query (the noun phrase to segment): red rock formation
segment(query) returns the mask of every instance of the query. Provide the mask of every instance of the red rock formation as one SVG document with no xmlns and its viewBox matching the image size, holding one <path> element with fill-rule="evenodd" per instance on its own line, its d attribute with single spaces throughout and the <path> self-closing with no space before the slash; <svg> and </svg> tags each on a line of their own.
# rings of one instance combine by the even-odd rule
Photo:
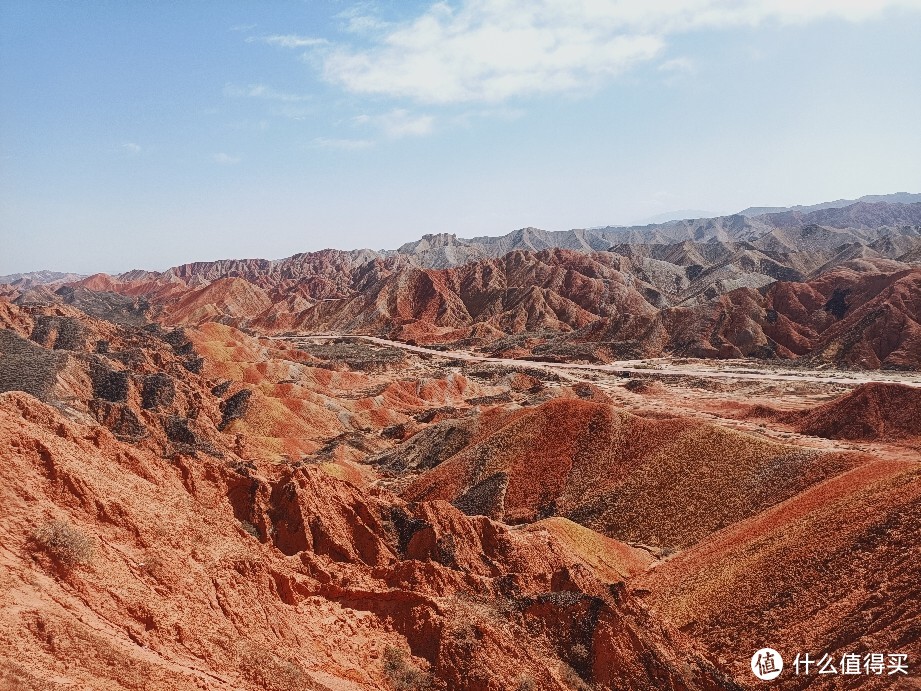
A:
<svg viewBox="0 0 921 691">
<path fill-rule="evenodd" d="M 212 320 L 183 330 L 136 324 L 139 302 L 78 288 L 48 295 L 49 304 L 0 304 L 0 430 L 4 478 L 0 489 L 0 686 L 18 688 L 392 689 L 404 680 L 438 689 L 654 689 L 736 689 L 749 684 L 748 651 L 770 643 L 838 654 L 867 646 L 917 657 L 919 478 L 915 460 L 888 461 L 798 447 L 680 417 L 631 416 L 593 384 L 567 385 L 500 368 L 431 365 L 395 349 L 318 339 L 299 346 L 251 335 Z M 914 433 L 915 390 L 868 386 L 801 416 L 812 433 L 843 436 L 845 416 L 866 437 L 891 439 Z M 700 322 L 711 348 L 735 338 L 758 319 L 758 295 L 745 289 L 714 303 Z M 591 256 L 571 275 L 549 259 L 536 269 L 523 254 L 519 269 L 556 292 L 569 281 L 572 306 L 594 290 Z M 443 306 L 474 304 L 429 294 L 436 278 L 446 290 L 464 272 L 418 273 L 414 305 L 437 321 Z M 818 324 L 838 284 L 831 281 L 797 297 L 807 320 Z M 208 284 L 230 309 L 251 292 L 234 278 Z M 122 321 L 87 316 L 77 304 Z"/>
<path fill-rule="evenodd" d="M 713 535 L 640 577 L 633 586 L 653 611 L 713 651 L 725 669 L 734 669 L 734 676 L 742 685 L 750 683 L 749 655 L 767 645 L 780 652 L 789 667 L 797 653 L 808 653 L 816 660 L 829 653 L 838 669 L 843 654 L 875 652 L 900 653 L 915 661 L 921 657 L 919 600 L 921 596 L 921 561 L 917 557 L 921 524 L 921 477 L 917 463 L 879 461 L 866 464 L 814 486 L 772 508 Z M 838 675 L 824 682 L 829 689 L 912 689 L 916 676 Z M 810 688 L 821 683 L 814 667 L 811 677 L 791 677 L 785 667 L 783 688 Z"/>
<path fill-rule="evenodd" d="M 382 662 L 390 657 L 441 689 L 507 689 L 530 680 L 541 689 L 566 689 L 581 675 L 606 687 L 646 689 L 661 683 L 677 688 L 720 688 L 719 676 L 684 653 L 679 658 L 623 592 L 616 600 L 604 584 L 617 570 L 634 571 L 642 561 L 623 546 L 621 561 L 603 562 L 596 548 L 573 548 L 573 539 L 557 539 L 555 530 L 514 531 L 483 518 L 468 518 L 446 504 L 407 506 L 383 492 L 369 494 L 314 467 L 291 468 L 272 475 L 244 465 L 230 466 L 214 459 L 179 456 L 171 461 L 119 441 L 103 428 L 75 424 L 25 393 L 0 393 L 0 448 L 8 481 L 0 485 L 3 585 L 0 595 L 0 677 L 7 688 L 88 688 L 301 689 L 390 688 L 395 671 Z M 55 520 L 65 546 L 52 549 L 41 531 Z M 66 563 L 60 556 L 79 543 L 81 552 Z"/>
<path fill-rule="evenodd" d="M 663 420 L 637 417 L 606 404 L 558 398 L 531 409 L 498 413 L 467 436 L 453 435 L 461 442 L 447 447 L 442 429 L 450 423 L 421 432 L 407 450 L 407 467 L 420 455 L 435 467 L 415 479 L 402 494 L 410 500 L 446 499 L 470 514 L 483 514 L 510 522 L 529 522 L 550 515 L 563 515 L 618 539 L 666 548 L 691 545 L 709 534 L 783 500 L 813 484 L 862 462 L 858 455 L 825 454 L 784 445 L 683 418 Z M 400 448 L 381 456 L 381 462 L 400 468 Z M 427 438 L 446 451 L 420 452 Z M 770 469 L 771 482 L 762 482 Z"/>
<path fill-rule="evenodd" d="M 176 301 L 171 301 L 164 306 L 162 322 L 169 325 L 197 325 L 207 322 L 225 319 L 238 320 L 257 314 L 268 308 L 273 303 L 268 295 L 257 286 L 241 278 L 220 278 L 201 288 L 188 292 Z"/>
<path fill-rule="evenodd" d="M 423 343 L 473 338 L 484 344 L 497 343 L 497 353 L 604 360 L 672 354 L 716 358 L 755 357 L 806 358 L 855 367 L 921 367 L 921 271 L 898 264 L 848 262 L 807 282 L 778 281 L 763 289 L 745 288 L 715 293 L 712 300 L 668 308 L 659 291 L 646 281 L 635 259 L 611 253 L 589 253 L 556 249 L 533 252 L 518 250 L 496 259 L 484 259 L 449 269 L 425 269 L 412 266 L 404 256 L 371 259 L 356 253 L 325 251 L 278 262 L 225 262 L 179 267 L 159 275 L 125 275 L 121 281 L 95 275 L 78 285 L 151 300 L 156 318 L 169 325 L 195 325 L 214 321 L 271 332 L 286 331 L 373 333 Z M 529 347 L 503 344 L 503 335 L 531 334 Z"/>
<path fill-rule="evenodd" d="M 872 235 L 861 224 L 908 212 L 892 205 L 860 204 L 818 213 L 850 230 L 797 225 L 801 212 L 761 217 L 770 221 L 756 243 L 721 240 L 708 246 L 688 240 L 671 244 L 617 245 L 614 252 L 592 252 L 590 244 L 576 243 L 577 249 L 547 249 L 541 233 L 527 231 L 508 245 L 512 252 L 488 259 L 473 251 L 469 262 L 450 268 L 424 268 L 410 250 L 385 257 L 367 251 L 345 252 L 326 250 L 278 260 L 231 260 L 183 265 L 162 273 L 132 272 L 116 278 L 97 274 L 73 285 L 99 292 L 113 291 L 152 302 L 151 315 L 169 325 L 199 325 L 209 320 L 274 333 L 291 331 L 371 333 L 424 343 L 472 339 L 501 353 L 598 360 L 675 355 L 722 358 L 805 358 L 852 367 L 918 368 L 921 362 L 921 270 L 879 255 L 867 247 Z M 893 257 L 914 242 L 913 236 L 889 235 L 871 244 L 889 246 Z M 734 235 L 745 218 L 717 219 L 718 234 Z M 823 248 L 821 262 L 807 261 L 807 248 Z M 504 341 L 503 336 L 529 335 L 529 346 Z M 33 298 L 50 300 L 53 292 L 41 285 Z M 427 246 L 449 241 L 433 237 Z"/>
<path fill-rule="evenodd" d="M 921 389 L 898 384 L 873 383 L 859 386 L 851 392 L 810 411 L 786 416 L 800 433 L 834 439 L 869 440 L 901 440 L 921 437 Z"/>
</svg>

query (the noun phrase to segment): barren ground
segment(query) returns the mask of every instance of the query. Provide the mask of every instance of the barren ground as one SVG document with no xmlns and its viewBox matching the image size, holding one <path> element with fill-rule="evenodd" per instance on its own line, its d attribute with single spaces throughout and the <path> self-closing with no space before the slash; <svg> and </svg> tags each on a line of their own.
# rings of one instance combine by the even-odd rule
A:
<svg viewBox="0 0 921 691">
<path fill-rule="evenodd" d="M 921 461 L 921 451 L 916 446 L 876 441 L 844 441 L 798 434 L 791 424 L 764 418 L 743 416 L 753 406 L 764 406 L 784 411 L 804 410 L 829 401 L 863 384 L 878 383 L 896 383 L 921 389 L 921 372 L 903 371 L 808 369 L 797 366 L 746 360 L 725 361 L 681 358 L 662 358 L 620 361 L 607 364 L 571 363 L 549 363 L 526 359 L 498 358 L 463 350 L 440 350 L 371 336 L 326 334 L 306 334 L 302 336 L 275 337 L 297 347 L 337 340 L 343 343 L 366 342 L 387 350 L 400 349 L 427 358 L 415 362 L 414 367 L 439 372 L 453 368 L 459 371 L 461 363 L 476 363 L 503 368 L 541 370 L 559 378 L 560 383 L 548 382 L 548 387 L 586 383 L 596 386 L 629 411 L 649 415 L 693 417 L 776 440 L 831 451 L 864 451 L 886 460 Z M 661 384 L 641 393 L 629 390 L 627 383 L 638 379 Z"/>
</svg>

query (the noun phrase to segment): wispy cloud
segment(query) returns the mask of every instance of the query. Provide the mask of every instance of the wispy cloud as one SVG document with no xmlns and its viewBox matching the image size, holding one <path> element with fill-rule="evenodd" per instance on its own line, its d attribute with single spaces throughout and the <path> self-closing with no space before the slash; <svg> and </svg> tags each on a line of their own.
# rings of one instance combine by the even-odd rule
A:
<svg viewBox="0 0 921 691">
<path fill-rule="evenodd" d="M 658 67 L 659 71 L 670 73 L 678 73 L 692 75 L 697 73 L 698 69 L 696 62 L 687 57 L 680 57 L 665 61 Z"/>
<path fill-rule="evenodd" d="M 228 30 L 238 32 L 249 31 L 259 26 L 255 23 L 250 24 L 241 24 L 235 25 L 230 27 Z"/>
<path fill-rule="evenodd" d="M 343 30 L 350 33 L 363 34 L 385 30 L 393 26 L 393 23 L 381 19 L 375 12 L 376 7 L 371 3 L 360 3 L 337 14 L 336 18 L 343 20 Z"/>
<path fill-rule="evenodd" d="M 433 116 L 425 114 L 412 114 L 407 110 L 398 108 L 385 113 L 374 115 L 363 114 L 351 119 L 355 125 L 369 125 L 377 128 L 388 138 L 396 139 L 408 136 L 423 136 L 433 133 L 435 120 Z"/>
<path fill-rule="evenodd" d="M 244 87 L 239 85 L 227 84 L 224 88 L 223 92 L 225 96 L 236 98 L 254 98 L 287 102 L 302 102 L 312 100 L 312 96 L 303 94 L 296 94 L 279 91 L 273 88 L 263 84 L 252 84 Z"/>
<path fill-rule="evenodd" d="M 228 154 L 223 152 L 213 154 L 213 160 L 218 164 L 227 166 L 231 165 L 235 165 L 241 162 L 241 158 L 234 156 Z"/>
<path fill-rule="evenodd" d="M 303 121 L 308 119 L 312 116 L 315 116 L 317 112 L 317 107 L 313 105 L 309 105 L 289 104 L 285 103 L 271 109 L 271 113 L 274 115 L 297 121 Z"/>
<path fill-rule="evenodd" d="M 142 152 L 142 148 L 139 144 L 132 142 L 123 142 L 120 148 L 126 155 L 131 156 L 136 156 Z"/>
<path fill-rule="evenodd" d="M 317 137 L 311 141 L 312 147 L 319 148 L 336 149 L 340 150 L 353 151 L 368 149 L 374 146 L 373 141 L 362 139 L 352 139 Z"/>
<path fill-rule="evenodd" d="M 525 116 L 526 112 L 520 108 L 513 108 L 506 106 L 499 106 L 497 107 L 477 108 L 463 111 L 458 114 L 451 117 L 447 120 L 450 124 L 465 128 L 469 128 L 475 121 L 488 119 L 510 122 L 515 121 Z"/>
<path fill-rule="evenodd" d="M 328 44 L 329 43 L 326 39 L 290 34 L 285 35 L 251 36 L 244 39 L 249 43 L 258 42 L 285 48 L 297 48 L 314 47 Z"/>
<path fill-rule="evenodd" d="M 413 19 L 370 34 L 370 45 L 324 45 L 316 57 L 324 78 L 352 93 L 407 98 L 423 103 L 498 102 L 515 97 L 589 90 L 638 64 L 655 59 L 663 53 L 670 35 L 707 29 L 724 29 L 768 23 L 799 24 L 830 18 L 859 22 L 892 8 L 921 9 L 921 0 L 646 0 L 642 2 L 586 0 L 460 0 L 456 3 L 438 2 Z M 383 28 L 374 16 L 357 14 L 348 17 L 349 26 Z M 286 45 L 287 39 L 308 40 L 301 37 L 278 37 L 279 45 Z"/>
</svg>

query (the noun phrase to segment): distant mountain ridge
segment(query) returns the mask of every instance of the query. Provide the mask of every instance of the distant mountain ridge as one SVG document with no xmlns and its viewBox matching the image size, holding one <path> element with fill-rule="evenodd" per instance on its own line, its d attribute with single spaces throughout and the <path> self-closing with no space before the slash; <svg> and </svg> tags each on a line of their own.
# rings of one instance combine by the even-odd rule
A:
<svg viewBox="0 0 921 691">
<path fill-rule="evenodd" d="M 215 321 L 263 333 L 308 332 L 367 333 L 420 342 L 474 344 L 497 354 L 577 359 L 606 360 L 674 354 L 698 357 L 812 358 L 845 366 L 921 368 L 921 203 L 858 202 L 842 207 L 673 221 L 649 226 L 550 231 L 526 227 L 499 237 L 460 238 L 446 233 L 426 235 L 395 250 L 321 250 L 277 260 L 245 259 L 190 263 L 161 272 L 133 271 L 116 276 L 100 274 L 64 285 L 20 283 L 0 289 L 0 296 L 19 304 L 65 303 L 124 323 L 148 316 L 167 326 L 198 326 Z"/>
<path fill-rule="evenodd" d="M 0 284 L 7 284 L 22 287 L 29 287 L 39 285 L 45 285 L 57 283 L 66 283 L 80 280 L 87 276 L 80 274 L 44 270 L 31 272 L 21 273 L 16 273 L 8 275 L 0 275 Z"/>
<path fill-rule="evenodd" d="M 381 251 L 380 256 L 409 255 L 415 265 L 429 268 L 448 268 L 487 258 L 496 258 L 515 250 L 569 249 L 583 252 L 606 251 L 615 245 L 634 244 L 668 244 L 686 242 L 759 242 L 779 229 L 810 226 L 816 226 L 849 231 L 839 238 L 840 242 L 872 243 L 882 234 L 901 233 L 900 227 L 921 225 L 921 203 L 856 202 L 844 207 L 835 206 L 808 212 L 790 210 L 753 216 L 738 214 L 711 218 L 687 219 L 643 226 L 611 226 L 602 228 L 549 231 L 531 227 L 519 229 L 502 236 L 482 236 L 471 238 L 460 238 L 452 234 L 426 235 L 393 251 Z"/>
<path fill-rule="evenodd" d="M 870 244 L 886 236 L 902 234 L 905 227 L 921 226 L 921 194 L 903 193 L 884 195 L 867 195 L 857 200 L 840 200 L 809 206 L 781 207 L 751 207 L 738 213 L 724 216 L 679 219 L 656 223 L 550 231 L 532 227 L 518 229 L 501 236 L 480 236 L 464 238 L 448 233 L 427 234 L 396 249 L 336 251 L 357 261 L 401 255 L 409 257 L 413 265 L 425 268 L 452 268 L 473 261 L 499 257 L 514 250 L 538 251 L 557 248 L 586 252 L 607 251 L 616 245 L 663 245 L 687 242 L 769 242 L 767 237 L 780 229 L 814 225 L 848 232 L 835 239 L 845 242 Z M 235 272 L 241 261 L 250 266 L 257 264 L 270 273 L 277 266 L 286 266 L 300 257 L 320 255 L 324 250 L 277 260 L 253 259 L 229 259 L 186 264 L 161 272 L 136 269 L 119 275 L 119 280 L 136 280 L 161 274 L 181 276 L 186 274 Z M 0 284 L 12 284 L 21 289 L 49 284 L 75 282 L 86 277 L 80 274 L 49 271 L 38 271 L 0 276 Z M 912 243 L 902 253 L 918 249 Z M 898 257 L 889 252 L 888 258 Z"/>
<path fill-rule="evenodd" d="M 747 216 L 757 216 L 765 214 L 789 211 L 809 212 L 831 208 L 841 208 L 858 202 L 877 203 L 883 202 L 888 203 L 909 204 L 921 202 L 921 194 L 902 192 L 884 195 L 865 195 L 857 199 L 843 199 L 811 205 L 799 205 L 788 207 L 750 207 L 739 212 L 741 214 Z"/>
<path fill-rule="evenodd" d="M 682 209 L 658 214 L 633 221 L 630 225 L 634 226 L 655 224 L 678 220 L 699 218 L 713 217 L 719 215 L 709 211 L 698 209 Z"/>
</svg>

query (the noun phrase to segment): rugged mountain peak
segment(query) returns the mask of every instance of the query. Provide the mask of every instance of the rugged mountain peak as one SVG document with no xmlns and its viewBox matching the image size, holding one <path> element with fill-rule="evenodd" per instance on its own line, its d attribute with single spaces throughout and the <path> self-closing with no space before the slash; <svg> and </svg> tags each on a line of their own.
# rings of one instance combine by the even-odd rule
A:
<svg viewBox="0 0 921 691">
<path fill-rule="evenodd" d="M 470 244 L 462 240 L 458 240 L 456 234 L 450 233 L 438 233 L 434 234 L 425 234 L 419 240 L 405 244 L 398 248 L 397 252 L 403 254 L 412 254 L 436 248 L 455 246 L 467 246 Z"/>
</svg>

